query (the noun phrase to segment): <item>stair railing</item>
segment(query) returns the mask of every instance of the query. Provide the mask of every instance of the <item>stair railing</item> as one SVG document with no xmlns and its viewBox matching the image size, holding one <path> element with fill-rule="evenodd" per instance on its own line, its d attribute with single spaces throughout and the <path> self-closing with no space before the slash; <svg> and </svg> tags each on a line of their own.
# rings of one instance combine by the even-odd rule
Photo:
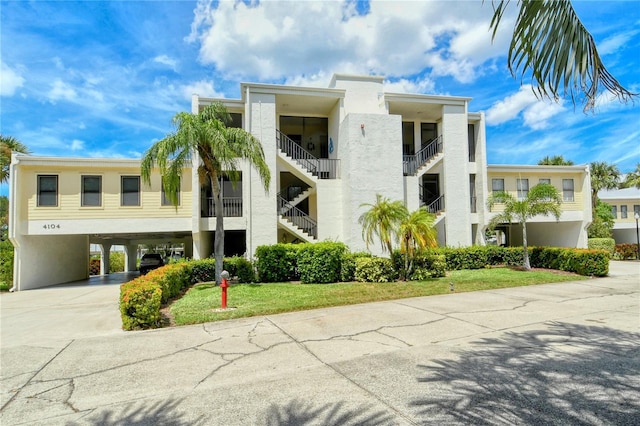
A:
<svg viewBox="0 0 640 426">
<path fill-rule="evenodd" d="M 276 136 L 278 148 L 290 157 L 297 162 L 311 174 L 320 179 L 335 179 L 339 177 L 339 159 L 317 158 L 312 154 L 307 151 L 299 144 L 280 131 L 276 129 Z"/>
<path fill-rule="evenodd" d="M 281 216 L 289 221 L 294 225 L 313 237 L 314 239 L 317 238 L 317 222 L 310 217 L 307 213 L 296 207 L 291 205 L 287 200 L 282 197 L 278 197 L 278 212 Z"/>
<path fill-rule="evenodd" d="M 410 175 L 415 175 L 416 171 L 439 153 L 442 153 L 443 149 L 443 141 L 442 134 L 431 141 L 426 145 L 417 153 L 414 155 L 403 155 L 403 172 L 405 176 Z"/>
<path fill-rule="evenodd" d="M 444 196 L 442 195 L 436 199 L 426 206 L 426 209 L 431 213 L 436 214 L 444 210 Z"/>
</svg>

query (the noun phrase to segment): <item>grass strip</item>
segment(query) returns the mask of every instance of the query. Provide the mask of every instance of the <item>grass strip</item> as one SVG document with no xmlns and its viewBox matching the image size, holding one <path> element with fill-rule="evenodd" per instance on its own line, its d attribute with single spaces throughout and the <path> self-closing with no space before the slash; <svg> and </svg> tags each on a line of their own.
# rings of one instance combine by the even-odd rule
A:
<svg viewBox="0 0 640 426">
<path fill-rule="evenodd" d="M 176 325 L 195 324 L 230 319 L 273 314 L 321 308 L 451 293 L 450 283 L 454 284 L 455 292 L 466 292 L 588 279 L 588 277 L 571 274 L 559 274 L 553 271 L 521 271 L 508 268 L 493 268 L 489 269 L 452 271 L 446 277 L 422 281 L 383 283 L 364 283 L 308 284 L 292 283 L 240 284 L 229 287 L 227 306 L 234 308 L 219 312 L 221 300 L 221 289 L 210 283 L 199 284 L 190 289 L 183 297 L 172 304 L 170 310 Z"/>
</svg>

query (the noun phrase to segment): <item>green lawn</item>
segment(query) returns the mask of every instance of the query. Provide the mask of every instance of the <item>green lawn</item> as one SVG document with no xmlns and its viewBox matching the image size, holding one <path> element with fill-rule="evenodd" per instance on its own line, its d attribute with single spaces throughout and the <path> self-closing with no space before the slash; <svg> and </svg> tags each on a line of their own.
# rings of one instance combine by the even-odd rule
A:
<svg viewBox="0 0 640 426">
<path fill-rule="evenodd" d="M 210 283 L 198 284 L 188 291 L 183 297 L 172 304 L 170 311 L 177 325 L 194 324 L 236 318 L 247 317 L 362 303 L 450 293 L 450 283 L 454 283 L 455 292 L 464 292 L 587 279 L 587 277 L 570 274 L 559 274 L 552 271 L 520 271 L 507 268 L 490 268 L 492 269 L 449 271 L 447 277 L 417 282 L 373 283 L 304 284 L 294 283 L 244 284 L 229 286 L 227 306 L 235 308 L 220 312 L 214 310 L 220 308 L 221 298 L 221 289 Z"/>
</svg>

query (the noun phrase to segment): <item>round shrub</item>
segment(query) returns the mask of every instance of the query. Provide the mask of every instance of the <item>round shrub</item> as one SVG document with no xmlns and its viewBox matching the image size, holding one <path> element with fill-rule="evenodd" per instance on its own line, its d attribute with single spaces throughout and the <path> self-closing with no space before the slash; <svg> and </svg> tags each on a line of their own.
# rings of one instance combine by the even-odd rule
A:
<svg viewBox="0 0 640 426">
<path fill-rule="evenodd" d="M 373 257 L 369 258 L 365 257 L 361 257 L 355 259 L 356 265 L 355 276 L 355 280 L 361 282 L 391 282 L 395 281 L 397 277 L 391 259 L 385 258 Z"/>
</svg>

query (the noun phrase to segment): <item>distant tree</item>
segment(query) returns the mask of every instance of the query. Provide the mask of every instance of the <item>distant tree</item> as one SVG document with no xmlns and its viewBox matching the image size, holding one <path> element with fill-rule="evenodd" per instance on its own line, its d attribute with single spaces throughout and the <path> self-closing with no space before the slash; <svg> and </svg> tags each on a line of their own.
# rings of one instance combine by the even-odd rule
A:
<svg viewBox="0 0 640 426">
<path fill-rule="evenodd" d="M 368 203 L 364 203 L 359 207 L 369 207 L 369 209 L 359 217 L 359 222 L 362 226 L 362 235 L 367 247 L 374 242 L 376 238 L 380 241 L 382 251 L 391 254 L 393 250 L 393 241 L 398 239 L 399 225 L 408 216 L 408 212 L 402 201 L 392 201 L 380 194 L 376 194 L 376 202 L 372 204 Z"/>
<path fill-rule="evenodd" d="M 614 224 L 614 217 L 610 205 L 598 199 L 595 211 L 593 213 L 592 222 L 588 229 L 588 238 L 612 238 L 612 231 Z"/>
<path fill-rule="evenodd" d="M 570 160 L 565 160 L 562 155 L 551 156 L 546 156 L 540 160 L 538 161 L 538 165 L 574 165 L 574 162 Z"/>
<path fill-rule="evenodd" d="M 152 169 L 157 166 L 162 177 L 162 182 L 168 199 L 177 207 L 181 176 L 185 166 L 191 166 L 192 153 L 197 153 L 201 161 L 201 165 L 198 171 L 201 178 L 210 182 L 212 190 L 216 215 L 216 229 L 214 237 L 214 250 L 216 279 L 219 283 L 224 257 L 224 236 L 222 192 L 220 188 L 220 178 L 224 172 L 233 182 L 239 179 L 238 169 L 241 161 L 248 161 L 257 171 L 265 190 L 268 190 L 271 176 L 269 168 L 266 162 L 261 142 L 250 133 L 240 128 L 226 127 L 231 121 L 231 117 L 222 103 L 218 102 L 206 107 L 197 114 L 182 112 L 173 116 L 173 122 L 177 129 L 155 144 L 144 154 L 141 164 L 141 177 L 149 185 Z"/>
<path fill-rule="evenodd" d="M 406 216 L 401 222 L 399 226 L 400 246 L 400 251 L 404 254 L 406 277 L 409 277 L 413 268 L 413 260 L 417 253 L 427 248 L 437 246 L 437 232 L 434 226 L 435 216 L 423 207 Z"/>
<path fill-rule="evenodd" d="M 508 67 L 514 77 L 520 75 L 521 79 L 530 71 L 537 96 L 555 100 L 568 94 L 574 103 L 579 100 L 583 103 L 585 111 L 593 110 L 601 87 L 613 94 L 622 102 L 632 101 L 639 95 L 624 88 L 606 69 L 599 56 L 594 39 L 581 22 L 569 0 L 521 0 L 517 2 L 519 9 L 508 53 Z M 490 24 L 494 40 L 509 0 L 492 0 L 494 14 Z"/>
<path fill-rule="evenodd" d="M 592 162 L 590 165 L 590 171 L 592 207 L 592 211 L 595 213 L 598 199 L 598 192 L 607 189 L 614 189 L 618 188 L 620 176 L 620 172 L 615 164 L 609 164 L 605 162 Z"/>
<path fill-rule="evenodd" d="M 0 183 L 6 183 L 9 179 L 9 168 L 11 161 L 12 152 L 17 152 L 26 154 L 30 153 L 27 147 L 12 136 L 6 136 L 0 135 L 0 164 L 1 168 L 0 173 Z"/>
<path fill-rule="evenodd" d="M 627 188 L 631 187 L 640 188 L 640 163 L 636 164 L 636 169 L 626 174 L 625 178 L 621 185 L 622 188 Z"/>
<path fill-rule="evenodd" d="M 0 198 L 0 225 L 1 239 L 5 239 L 7 232 L 8 222 L 9 202 L 6 196 L 2 195 Z"/>
<path fill-rule="evenodd" d="M 553 185 L 545 183 L 541 183 L 532 187 L 524 199 L 518 200 L 510 194 L 504 191 L 492 193 L 489 197 L 487 204 L 490 210 L 497 204 L 503 204 L 504 210 L 493 217 L 490 221 L 488 229 L 493 230 L 498 224 L 505 223 L 520 223 L 522 226 L 523 240 L 523 251 L 524 255 L 523 266 L 525 270 L 531 270 L 528 252 L 527 239 L 527 224 L 528 220 L 538 215 L 542 215 L 546 216 L 550 214 L 559 219 L 561 212 L 562 197 L 559 192 Z"/>
</svg>

